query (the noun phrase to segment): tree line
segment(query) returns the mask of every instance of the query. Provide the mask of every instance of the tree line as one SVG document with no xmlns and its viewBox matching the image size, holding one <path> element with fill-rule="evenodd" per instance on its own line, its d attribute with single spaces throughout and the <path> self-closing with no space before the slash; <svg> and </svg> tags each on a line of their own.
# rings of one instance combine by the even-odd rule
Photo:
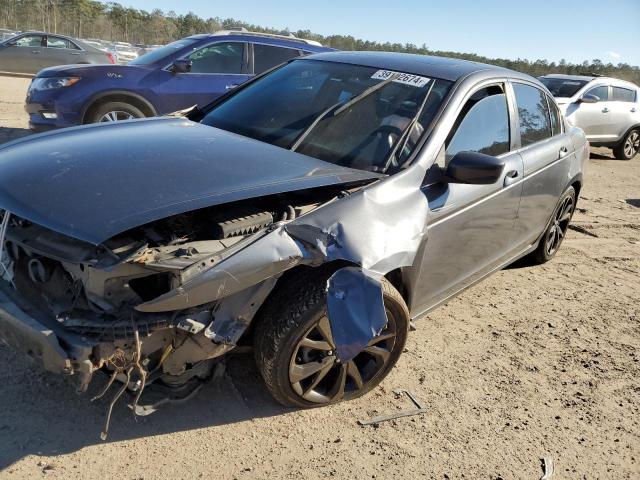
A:
<svg viewBox="0 0 640 480">
<path fill-rule="evenodd" d="M 581 74 L 599 74 L 632 81 L 640 86 L 640 67 L 622 63 L 615 64 L 598 59 L 586 60 L 581 63 L 573 63 L 562 60 L 558 63 L 540 59 L 533 61 L 519 58 L 514 60 L 486 57 L 470 53 L 434 50 L 422 45 L 369 41 L 343 35 L 331 35 L 325 36 L 306 30 L 291 31 L 275 29 L 247 23 L 236 19 L 215 17 L 204 19 L 192 13 L 177 15 L 174 11 L 164 12 L 158 9 L 148 11 L 125 7 L 116 2 L 101 2 L 94 0 L 0 0 L 0 27 L 19 30 L 40 30 L 83 38 L 93 38 L 122 41 L 145 45 L 164 44 L 192 34 L 212 32 L 224 29 L 243 27 L 251 31 L 288 35 L 292 33 L 297 37 L 319 41 L 324 45 L 343 50 L 369 50 L 403 52 L 451 57 L 497 65 L 537 76 L 550 73 Z"/>
</svg>

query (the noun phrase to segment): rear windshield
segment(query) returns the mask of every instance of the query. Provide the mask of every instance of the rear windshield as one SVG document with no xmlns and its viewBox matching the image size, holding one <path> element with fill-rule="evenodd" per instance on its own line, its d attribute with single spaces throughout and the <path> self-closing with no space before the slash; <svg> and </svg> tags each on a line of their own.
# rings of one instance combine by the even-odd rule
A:
<svg viewBox="0 0 640 480">
<path fill-rule="evenodd" d="M 171 43 L 145 54 L 129 62 L 128 65 L 150 65 L 159 61 L 166 57 L 173 55 L 178 51 L 186 47 L 188 47 L 198 42 L 201 39 L 186 38 Z M 116 46 L 116 49 L 126 49 L 121 46 Z M 126 50 L 132 49 L 129 46 Z"/>
<path fill-rule="evenodd" d="M 294 151 L 332 163 L 348 167 L 378 172 L 390 173 L 403 167 L 422 135 L 428 128 L 451 86 L 451 82 L 427 77 L 363 66 L 312 60 L 296 60 L 247 86 L 207 113 L 202 123 Z"/>
<path fill-rule="evenodd" d="M 589 82 L 585 80 L 565 79 L 542 77 L 540 79 L 543 84 L 547 87 L 554 97 L 571 97 L 577 93 L 580 89 Z"/>
</svg>

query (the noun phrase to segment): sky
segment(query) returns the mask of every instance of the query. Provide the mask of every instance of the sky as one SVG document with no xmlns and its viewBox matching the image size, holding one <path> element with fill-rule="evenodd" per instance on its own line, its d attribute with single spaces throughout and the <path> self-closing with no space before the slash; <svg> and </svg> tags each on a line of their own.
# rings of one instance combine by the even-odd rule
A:
<svg viewBox="0 0 640 480">
<path fill-rule="evenodd" d="M 508 58 L 545 59 L 556 62 L 563 58 L 574 63 L 597 58 L 605 62 L 640 65 L 640 0 L 457 0 L 453 1 L 405 0 L 323 0 L 311 2 L 300 0 L 248 0 L 224 2 L 205 0 L 115 0 L 123 5 L 148 11 L 158 8 L 164 11 L 174 10 L 178 14 L 194 13 L 205 18 L 212 17 L 233 18 L 262 26 L 289 30 L 307 29 L 323 35 L 340 34 L 368 40 L 423 44 L 431 49 L 473 53 L 490 57 Z"/>
</svg>

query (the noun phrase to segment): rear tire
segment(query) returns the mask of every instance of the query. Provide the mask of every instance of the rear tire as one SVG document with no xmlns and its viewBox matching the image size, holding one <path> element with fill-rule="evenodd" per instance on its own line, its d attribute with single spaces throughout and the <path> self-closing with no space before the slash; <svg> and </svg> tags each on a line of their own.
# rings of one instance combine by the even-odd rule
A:
<svg viewBox="0 0 640 480">
<path fill-rule="evenodd" d="M 269 299 L 258 322 L 254 338 L 255 360 L 267 387 L 275 400 L 286 406 L 302 408 L 318 407 L 360 397 L 378 385 L 387 375 L 396 363 L 404 348 L 409 330 L 409 311 L 401 295 L 386 278 L 382 280 L 384 299 L 388 321 L 380 335 L 372 340 L 363 352 L 345 365 L 335 361 L 335 350 L 326 313 L 326 285 L 335 268 L 327 267 L 301 270 L 288 279 L 287 284 Z M 313 372 L 307 376 L 309 367 Z"/>
<path fill-rule="evenodd" d="M 634 129 L 629 132 L 621 142 L 613 148 L 613 152 L 616 159 L 625 160 L 630 160 L 635 157 L 640 149 L 640 129 Z"/>
<path fill-rule="evenodd" d="M 571 186 L 564 192 L 544 233 L 536 249 L 528 257 L 533 264 L 542 264 L 547 262 L 555 256 L 563 241 L 576 206 L 576 190 Z"/>
<path fill-rule="evenodd" d="M 129 120 L 135 118 L 143 118 L 147 116 L 138 108 L 130 104 L 123 102 L 107 102 L 99 106 L 90 113 L 87 123 L 107 123 L 115 121 Z"/>
</svg>

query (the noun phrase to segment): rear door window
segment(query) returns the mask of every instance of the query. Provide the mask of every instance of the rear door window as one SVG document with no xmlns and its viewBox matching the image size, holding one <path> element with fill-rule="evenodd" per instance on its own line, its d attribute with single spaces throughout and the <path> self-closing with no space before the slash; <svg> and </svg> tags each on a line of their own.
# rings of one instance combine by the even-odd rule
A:
<svg viewBox="0 0 640 480">
<path fill-rule="evenodd" d="M 635 102 L 636 98 L 636 94 L 634 90 L 618 87 L 612 87 L 612 101 L 631 102 L 631 103 Z"/>
<path fill-rule="evenodd" d="M 300 51 L 295 49 L 285 48 L 255 43 L 253 46 L 254 50 L 254 73 L 259 74 L 265 71 L 300 55 Z"/>
<path fill-rule="evenodd" d="M 546 98 L 546 94 L 537 88 L 527 85 L 518 83 L 514 83 L 513 85 L 518 111 L 520 129 L 521 143 L 523 147 L 543 140 L 551 137 L 552 133 L 551 121 L 549 109 Z"/>
<path fill-rule="evenodd" d="M 508 152 L 510 148 L 509 116 L 506 96 L 501 86 L 492 86 L 478 91 L 467 101 L 457 120 L 446 144 L 445 159 L 445 164 L 458 153 L 464 151 L 470 151 L 495 156 Z"/>
<path fill-rule="evenodd" d="M 562 125 L 561 116 L 559 111 L 557 107 L 551 98 L 547 96 L 547 100 L 551 116 L 552 133 L 554 136 L 562 133 Z"/>
<path fill-rule="evenodd" d="M 604 85 L 602 86 L 595 87 L 586 92 L 586 94 L 594 95 L 594 96 L 598 97 L 599 101 L 608 101 L 609 99 L 609 87 Z"/>
<path fill-rule="evenodd" d="M 242 70 L 244 55 L 244 43 L 240 42 L 223 42 L 206 46 L 189 55 L 188 59 L 192 61 L 191 73 L 224 74 L 241 74 Z"/>
<path fill-rule="evenodd" d="M 48 36 L 47 39 L 46 46 L 50 48 L 75 49 L 74 50 L 80 49 L 77 46 L 68 40 L 63 38 L 57 37 Z"/>
</svg>

